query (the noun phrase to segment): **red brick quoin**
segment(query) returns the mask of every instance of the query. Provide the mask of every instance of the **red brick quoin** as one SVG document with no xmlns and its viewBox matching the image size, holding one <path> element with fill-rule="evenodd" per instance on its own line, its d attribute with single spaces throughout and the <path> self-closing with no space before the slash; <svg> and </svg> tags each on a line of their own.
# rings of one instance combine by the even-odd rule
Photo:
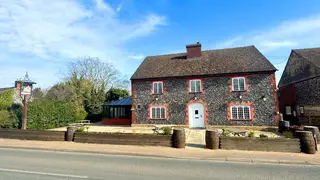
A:
<svg viewBox="0 0 320 180">
<path fill-rule="evenodd" d="M 228 113 L 227 117 L 228 121 L 255 121 L 255 116 L 254 111 L 253 102 L 232 102 L 228 104 Z M 249 120 L 235 120 L 231 119 L 231 106 L 250 106 L 251 119 Z"/>
<path fill-rule="evenodd" d="M 148 104 L 148 120 L 168 120 L 169 116 L 168 108 L 168 104 Z M 166 116 L 165 119 L 151 119 L 150 114 L 151 116 L 150 111 L 152 106 L 153 108 L 155 106 L 164 106 L 166 111 L 165 116 Z"/>
<path fill-rule="evenodd" d="M 190 100 L 186 105 L 186 125 L 189 125 L 189 110 L 188 106 L 193 103 L 200 103 L 204 105 L 204 125 L 207 126 L 208 124 L 208 117 L 207 108 L 207 104 L 202 100 Z"/>
</svg>

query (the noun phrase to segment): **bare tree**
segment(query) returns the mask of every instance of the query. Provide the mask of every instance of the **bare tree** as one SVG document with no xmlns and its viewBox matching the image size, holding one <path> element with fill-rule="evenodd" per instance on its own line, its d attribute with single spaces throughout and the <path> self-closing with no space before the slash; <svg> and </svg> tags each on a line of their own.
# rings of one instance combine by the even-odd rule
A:
<svg viewBox="0 0 320 180">
<path fill-rule="evenodd" d="M 107 90 L 112 87 L 121 87 L 125 86 L 127 89 L 129 82 L 129 81 L 125 79 L 127 77 L 122 76 L 119 71 L 117 71 L 115 67 L 111 64 L 106 62 L 102 62 L 99 58 L 85 57 L 81 57 L 83 58 L 80 58 L 75 61 L 71 61 L 68 65 L 68 71 L 64 76 L 65 80 L 69 80 L 76 79 L 78 80 L 83 79 L 89 80 L 93 85 L 95 90 L 96 89 L 101 88 L 103 87 L 106 91 Z"/>
</svg>

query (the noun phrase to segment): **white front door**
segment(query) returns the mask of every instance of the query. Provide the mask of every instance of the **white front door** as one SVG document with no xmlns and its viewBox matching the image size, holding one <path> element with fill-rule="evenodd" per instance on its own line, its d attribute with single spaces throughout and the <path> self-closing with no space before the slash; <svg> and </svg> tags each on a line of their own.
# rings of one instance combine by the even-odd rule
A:
<svg viewBox="0 0 320 180">
<path fill-rule="evenodd" d="M 200 103 L 193 103 L 191 104 L 190 104 L 188 108 L 189 108 L 189 127 L 192 128 L 204 128 L 204 105 Z"/>
</svg>

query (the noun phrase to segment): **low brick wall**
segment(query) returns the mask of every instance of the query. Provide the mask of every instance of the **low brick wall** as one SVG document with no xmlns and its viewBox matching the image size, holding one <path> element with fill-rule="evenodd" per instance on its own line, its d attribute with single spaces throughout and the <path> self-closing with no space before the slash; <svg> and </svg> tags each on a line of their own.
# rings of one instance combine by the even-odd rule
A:
<svg viewBox="0 0 320 180">
<path fill-rule="evenodd" d="M 221 149 L 225 149 L 232 150 L 230 149 L 238 150 L 259 151 L 264 151 L 285 152 L 294 152 L 298 153 L 301 151 L 300 148 L 300 143 L 299 139 L 295 138 L 290 139 L 286 138 L 260 138 L 238 137 L 221 137 Z"/>
<path fill-rule="evenodd" d="M 110 119 L 106 118 L 103 118 L 102 120 L 102 124 L 105 125 L 131 125 L 131 119 L 118 118 Z"/>
<path fill-rule="evenodd" d="M 47 131 L 33 130 L 29 130 L 11 129 L 1 129 L 0 127 L 0 138 L 16 139 L 27 140 L 32 140 L 51 141 L 64 141 L 65 139 L 65 131 L 61 132 L 62 131 Z"/>
<path fill-rule="evenodd" d="M 131 145 L 152 146 L 163 146 L 170 147 L 171 145 L 171 135 L 163 135 L 141 134 L 127 134 L 105 133 L 93 133 L 79 132 L 75 132 L 74 141 L 74 142 L 87 143 L 108 144 L 127 145 Z"/>
</svg>

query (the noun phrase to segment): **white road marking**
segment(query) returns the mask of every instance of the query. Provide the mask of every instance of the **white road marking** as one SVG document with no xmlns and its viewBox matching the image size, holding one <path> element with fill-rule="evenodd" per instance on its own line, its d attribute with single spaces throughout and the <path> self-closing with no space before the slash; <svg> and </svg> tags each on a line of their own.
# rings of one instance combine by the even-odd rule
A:
<svg viewBox="0 0 320 180">
<path fill-rule="evenodd" d="M 0 168 L 0 171 L 7 172 L 13 172 L 22 173 L 31 174 L 40 175 L 49 176 L 64 177 L 71 178 L 86 179 L 89 177 L 87 176 L 71 175 L 67 174 L 63 174 L 51 173 L 44 172 L 28 171 L 24 170 L 10 169 Z"/>
</svg>

